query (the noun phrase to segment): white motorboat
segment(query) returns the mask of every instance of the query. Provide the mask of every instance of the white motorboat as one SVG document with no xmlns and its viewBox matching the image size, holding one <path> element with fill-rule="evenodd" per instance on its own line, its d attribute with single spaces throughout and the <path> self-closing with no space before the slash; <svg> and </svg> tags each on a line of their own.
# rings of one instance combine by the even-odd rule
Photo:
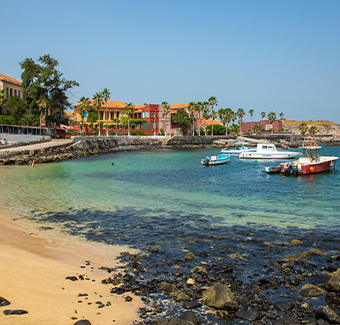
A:
<svg viewBox="0 0 340 325">
<path fill-rule="evenodd" d="M 255 151 L 257 149 L 254 147 L 249 147 L 248 144 L 250 143 L 246 142 L 235 142 L 234 144 L 234 148 L 225 148 L 221 150 L 221 153 L 226 154 L 234 155 L 238 155 L 243 152 Z"/>
<path fill-rule="evenodd" d="M 208 166 L 211 165 L 215 165 L 228 163 L 230 160 L 230 155 L 224 154 L 212 154 L 211 157 L 206 157 L 205 159 L 201 159 L 201 164 L 204 165 Z"/>
<path fill-rule="evenodd" d="M 256 150 L 255 151 L 243 152 L 239 155 L 239 158 L 244 159 L 293 159 L 298 156 L 301 154 L 298 152 L 286 151 L 288 150 L 282 151 L 278 151 L 275 146 L 274 144 L 257 144 Z"/>
</svg>

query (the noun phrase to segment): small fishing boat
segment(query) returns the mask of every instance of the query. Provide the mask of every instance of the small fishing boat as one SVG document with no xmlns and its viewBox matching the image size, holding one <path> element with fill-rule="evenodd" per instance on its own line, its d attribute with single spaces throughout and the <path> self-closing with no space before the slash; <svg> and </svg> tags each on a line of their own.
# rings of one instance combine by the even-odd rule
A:
<svg viewBox="0 0 340 325">
<path fill-rule="evenodd" d="M 201 159 L 201 164 L 206 166 L 223 164 L 228 163 L 230 160 L 230 155 L 226 154 L 212 154 L 211 157 L 208 157 L 208 155 L 205 159 Z"/>
<path fill-rule="evenodd" d="M 270 167 L 264 167 L 264 170 L 263 168 L 262 172 L 270 174 L 273 173 L 281 173 L 281 166 L 272 166 Z"/>
<path fill-rule="evenodd" d="M 269 144 L 265 143 L 267 144 L 257 144 L 256 150 L 255 151 L 243 152 L 239 155 L 239 158 L 244 159 L 292 159 L 300 155 L 300 153 L 298 152 L 286 151 L 278 151 L 275 146 L 274 144 Z"/>
<path fill-rule="evenodd" d="M 331 167 L 335 167 L 335 161 L 339 159 L 339 157 L 331 156 L 321 156 L 320 153 L 321 146 L 318 146 L 314 139 L 305 139 L 302 146 L 303 153 L 301 157 L 297 161 L 288 163 L 280 163 L 281 172 L 287 175 L 301 175 L 318 173 L 330 170 Z"/>
<path fill-rule="evenodd" d="M 221 150 L 222 155 L 223 154 L 238 155 L 242 152 L 254 151 L 257 149 L 255 148 L 247 146 L 250 144 L 247 142 L 235 142 L 234 144 L 234 148 L 225 148 Z"/>
</svg>

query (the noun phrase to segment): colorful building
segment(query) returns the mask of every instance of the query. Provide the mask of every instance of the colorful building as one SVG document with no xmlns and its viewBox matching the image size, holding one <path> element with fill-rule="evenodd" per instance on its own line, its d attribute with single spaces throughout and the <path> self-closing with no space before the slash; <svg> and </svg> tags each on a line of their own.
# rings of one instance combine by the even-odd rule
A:
<svg viewBox="0 0 340 325">
<path fill-rule="evenodd" d="M 24 98 L 23 93 L 23 88 L 21 82 L 17 80 L 14 78 L 4 75 L 0 73 L 0 90 L 5 90 L 4 93 L 4 99 L 7 99 L 13 96 L 18 96 L 18 97 L 23 99 Z M 7 114 L 7 107 L 5 106 L 1 107 L 0 105 L 0 114 Z"/>
</svg>

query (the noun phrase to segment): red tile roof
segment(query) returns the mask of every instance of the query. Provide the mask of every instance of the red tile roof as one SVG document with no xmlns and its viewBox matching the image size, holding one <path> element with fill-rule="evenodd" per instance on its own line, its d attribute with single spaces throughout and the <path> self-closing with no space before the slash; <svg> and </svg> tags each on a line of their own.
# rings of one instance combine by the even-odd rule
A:
<svg viewBox="0 0 340 325">
<path fill-rule="evenodd" d="M 6 81 L 12 83 L 16 84 L 21 86 L 21 82 L 15 79 L 8 76 L 4 75 L 0 73 L 0 80 Z"/>
</svg>

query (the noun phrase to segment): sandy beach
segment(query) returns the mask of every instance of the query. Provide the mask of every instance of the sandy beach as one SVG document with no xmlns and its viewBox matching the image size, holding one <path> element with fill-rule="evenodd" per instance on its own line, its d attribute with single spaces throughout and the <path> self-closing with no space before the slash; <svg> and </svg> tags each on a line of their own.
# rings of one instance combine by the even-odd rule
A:
<svg viewBox="0 0 340 325">
<path fill-rule="evenodd" d="M 2 210 L 0 217 L 0 296 L 8 300 L 12 304 L 0 307 L 0 324 L 7 325 L 25 324 L 23 325 L 74 324 L 77 320 L 88 319 L 92 325 L 99 324 L 128 324 L 137 319 L 137 311 L 140 304 L 139 298 L 130 294 L 132 301 L 127 303 L 125 295 L 115 295 L 110 293 L 111 285 L 102 284 L 102 280 L 110 276 L 107 271 L 99 269 L 103 266 L 114 268 L 119 263 L 114 259 L 123 251 L 129 251 L 128 247 L 120 246 L 109 246 L 98 243 L 91 243 L 81 239 L 69 238 L 62 234 L 43 232 L 39 231 L 30 223 L 22 221 L 13 221 L 14 216 Z M 3 310 L 26 310 L 29 313 L 22 315 L 4 315 Z M 69 276 L 76 276 L 78 280 L 74 282 L 65 278 Z M 106 306 L 100 308 L 99 302 Z M 78 279 L 83 274 L 84 280 Z"/>
</svg>

